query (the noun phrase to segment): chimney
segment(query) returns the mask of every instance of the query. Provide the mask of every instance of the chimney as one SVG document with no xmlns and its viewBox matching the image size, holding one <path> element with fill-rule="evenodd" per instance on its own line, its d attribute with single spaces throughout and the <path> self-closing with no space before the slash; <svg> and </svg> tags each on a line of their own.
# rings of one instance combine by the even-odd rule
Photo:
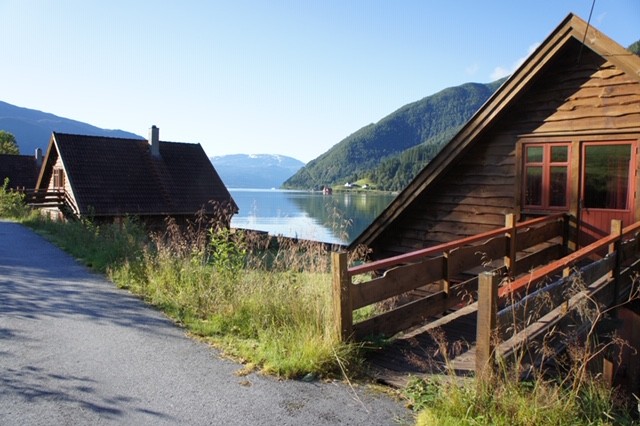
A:
<svg viewBox="0 0 640 426">
<path fill-rule="evenodd" d="M 41 148 L 36 148 L 35 153 L 35 160 L 37 167 L 39 167 L 41 166 L 43 161 L 43 157 Z"/>
<path fill-rule="evenodd" d="M 151 155 L 155 157 L 159 157 L 160 156 L 159 145 L 159 128 L 154 125 L 150 128 L 149 133 L 149 141 L 151 153 Z"/>
</svg>

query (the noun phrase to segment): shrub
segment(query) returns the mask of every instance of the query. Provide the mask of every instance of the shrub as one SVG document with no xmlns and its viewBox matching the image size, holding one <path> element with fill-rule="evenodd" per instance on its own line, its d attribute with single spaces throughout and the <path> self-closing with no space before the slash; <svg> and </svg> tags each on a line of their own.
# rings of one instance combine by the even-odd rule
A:
<svg viewBox="0 0 640 426">
<path fill-rule="evenodd" d="M 0 217 L 12 218 L 17 219 L 22 218 L 28 215 L 30 211 L 29 207 L 24 202 L 24 194 L 8 189 L 9 179 L 5 178 L 3 184 L 0 188 Z"/>
</svg>

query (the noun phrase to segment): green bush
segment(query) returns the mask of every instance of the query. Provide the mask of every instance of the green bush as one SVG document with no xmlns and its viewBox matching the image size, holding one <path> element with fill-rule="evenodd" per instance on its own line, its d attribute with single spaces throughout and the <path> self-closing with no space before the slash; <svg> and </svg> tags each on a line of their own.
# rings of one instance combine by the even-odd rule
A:
<svg viewBox="0 0 640 426">
<path fill-rule="evenodd" d="M 6 177 L 3 184 L 0 188 L 0 217 L 17 219 L 22 218 L 28 215 L 30 211 L 29 207 L 24 202 L 24 195 L 21 193 L 13 191 L 8 188 L 9 183 L 9 179 Z"/>
</svg>

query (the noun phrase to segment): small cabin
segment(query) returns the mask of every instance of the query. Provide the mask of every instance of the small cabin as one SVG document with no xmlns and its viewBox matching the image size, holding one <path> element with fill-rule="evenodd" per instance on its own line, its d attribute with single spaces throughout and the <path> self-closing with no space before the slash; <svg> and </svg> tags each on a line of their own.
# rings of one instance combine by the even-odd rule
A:
<svg viewBox="0 0 640 426">
<path fill-rule="evenodd" d="M 227 227 L 238 208 L 200 144 L 159 141 L 159 128 L 154 126 L 150 129 L 149 140 L 116 138 L 59 133 L 53 132 L 36 185 L 36 193 L 61 194 L 59 203 L 48 204 L 40 207 L 50 216 L 58 218 L 71 217 L 89 218 L 102 222 L 120 221 L 126 217 L 136 217 L 149 226 L 162 227 L 167 217 L 172 217 L 179 223 L 195 219 L 197 214 L 218 218 L 225 217 Z"/>
<path fill-rule="evenodd" d="M 620 219 L 625 226 L 640 220 L 638 144 L 640 140 L 640 57 L 628 51 L 577 16 L 570 14 L 562 22 L 386 209 L 350 246 L 366 245 L 371 249 L 373 258 L 382 258 L 405 253 L 504 227 L 506 214 L 513 214 L 519 220 L 563 212 L 573 218 L 572 245 L 579 247 L 609 233 L 611 219 Z"/>
</svg>

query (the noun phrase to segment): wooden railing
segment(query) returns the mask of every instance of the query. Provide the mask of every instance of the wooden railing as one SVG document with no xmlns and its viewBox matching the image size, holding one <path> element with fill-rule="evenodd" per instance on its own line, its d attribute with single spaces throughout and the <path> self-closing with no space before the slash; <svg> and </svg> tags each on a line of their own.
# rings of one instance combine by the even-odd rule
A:
<svg viewBox="0 0 640 426">
<path fill-rule="evenodd" d="M 556 214 L 519 223 L 515 222 L 513 215 L 507 215 L 505 227 L 481 234 L 409 253 L 348 268 L 346 252 L 332 253 L 335 324 L 342 339 L 360 339 L 372 335 L 384 335 L 389 336 L 423 322 L 428 318 L 442 314 L 459 304 L 473 300 L 478 283 L 477 275 L 481 270 L 496 269 L 512 276 L 561 257 L 565 252 L 568 241 L 568 217 L 563 214 Z M 357 323 L 353 324 L 353 311 L 412 291 L 433 283 L 437 290 L 428 295 Z M 358 284 L 354 283 L 354 277 L 375 274 L 373 279 Z M 539 248 L 529 253 L 525 251 L 535 246 Z"/>
<path fill-rule="evenodd" d="M 23 191 L 25 197 L 24 199 L 27 204 L 34 207 L 62 207 L 65 202 L 65 190 L 40 190 L 28 189 Z"/>
<path fill-rule="evenodd" d="M 46 190 L 25 189 L 20 191 L 24 194 L 24 202 L 28 205 L 35 208 L 57 208 L 66 214 L 70 214 L 74 216 L 78 216 L 78 211 L 73 201 L 67 192 L 62 189 Z"/>
<path fill-rule="evenodd" d="M 574 333 L 580 333 L 592 325 L 589 319 L 576 319 L 575 307 L 587 299 L 602 306 L 615 306 L 624 298 L 629 296 L 634 279 L 640 269 L 640 222 L 623 229 L 620 221 L 613 221 L 610 235 L 595 242 L 563 258 L 537 269 L 528 275 L 501 286 L 502 277 L 490 272 L 482 273 L 479 279 L 476 345 L 476 372 L 480 373 L 494 366 L 496 352 L 504 357 L 521 350 L 526 343 L 545 336 L 546 356 L 552 351 L 561 351 L 566 343 L 561 339 L 554 340 L 547 332 L 552 328 L 563 332 L 570 325 Z M 604 251 L 609 253 L 594 262 L 594 254 Z M 559 277 L 549 284 L 549 277 Z M 535 354 L 529 354 L 528 358 L 535 358 Z M 581 284 L 576 290 L 575 282 Z"/>
</svg>

